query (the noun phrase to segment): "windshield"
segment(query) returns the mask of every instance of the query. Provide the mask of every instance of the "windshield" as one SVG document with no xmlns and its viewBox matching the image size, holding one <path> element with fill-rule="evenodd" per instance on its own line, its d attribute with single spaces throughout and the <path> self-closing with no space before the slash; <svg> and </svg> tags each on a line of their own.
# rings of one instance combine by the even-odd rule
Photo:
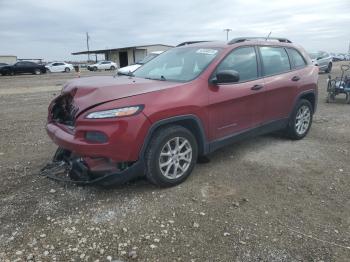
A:
<svg viewBox="0 0 350 262">
<path fill-rule="evenodd" d="M 182 47 L 180 48 L 175 48 L 163 53 L 147 63 L 134 72 L 134 76 L 142 78 L 161 80 L 165 80 L 181 82 L 186 82 L 192 80 L 198 76 L 210 63 L 217 55 L 220 49 L 214 48 L 186 47 Z"/>
<path fill-rule="evenodd" d="M 137 64 L 141 64 L 142 65 L 148 62 L 160 54 L 150 54 L 148 55 L 138 62 Z"/>
</svg>

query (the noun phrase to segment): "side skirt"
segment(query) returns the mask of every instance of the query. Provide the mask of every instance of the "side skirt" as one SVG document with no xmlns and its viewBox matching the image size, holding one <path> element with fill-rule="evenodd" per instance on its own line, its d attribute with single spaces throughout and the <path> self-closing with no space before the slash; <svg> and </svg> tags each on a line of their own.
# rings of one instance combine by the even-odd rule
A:
<svg viewBox="0 0 350 262">
<path fill-rule="evenodd" d="M 230 135 L 213 141 L 209 143 L 209 151 L 210 153 L 215 151 L 223 147 L 239 141 L 243 140 L 247 138 L 253 137 L 269 133 L 280 130 L 288 126 L 288 119 L 282 119 L 280 120 L 276 120 L 262 125 L 254 128 L 245 130 L 241 132 Z"/>
</svg>

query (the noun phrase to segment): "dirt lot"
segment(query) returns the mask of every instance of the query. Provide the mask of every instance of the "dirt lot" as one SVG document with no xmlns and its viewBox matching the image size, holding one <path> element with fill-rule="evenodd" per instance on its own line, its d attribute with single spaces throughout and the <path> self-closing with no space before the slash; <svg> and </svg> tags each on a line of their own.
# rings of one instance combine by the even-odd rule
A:
<svg viewBox="0 0 350 262">
<path fill-rule="evenodd" d="M 338 103 L 325 104 L 325 90 L 326 74 L 320 74 L 319 83 L 320 93 L 317 113 L 310 133 L 304 140 L 295 142 L 273 135 L 265 136 L 241 142 L 225 148 L 211 155 L 211 162 L 197 166 L 191 177 L 182 185 L 168 189 L 158 189 L 142 179 L 125 186 L 109 189 L 90 187 L 80 187 L 55 182 L 38 175 L 38 170 L 50 160 L 56 148 L 46 135 L 44 128 L 48 103 L 66 80 L 77 76 L 70 74 L 51 74 L 38 76 L 26 75 L 11 77 L 0 77 L 0 171 L 0 261 L 99 261 L 316 261 L 349 261 L 350 255 L 350 106 L 339 99 Z M 112 72 L 95 72 L 82 75 L 108 75 Z M 333 75 L 339 74 L 339 63 L 334 68 Z"/>
</svg>

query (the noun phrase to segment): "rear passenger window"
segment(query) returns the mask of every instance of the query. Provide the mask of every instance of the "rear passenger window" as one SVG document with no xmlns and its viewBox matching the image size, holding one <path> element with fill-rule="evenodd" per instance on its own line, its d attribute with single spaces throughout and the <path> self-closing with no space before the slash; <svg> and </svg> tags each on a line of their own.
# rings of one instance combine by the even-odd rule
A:
<svg viewBox="0 0 350 262">
<path fill-rule="evenodd" d="M 267 75 L 272 75 L 282 73 L 290 70 L 290 65 L 288 56 L 284 48 L 278 47 L 260 47 L 260 51 L 262 59 L 264 75 L 269 76 Z"/>
<path fill-rule="evenodd" d="M 240 82 L 256 79 L 258 77 L 257 60 L 255 51 L 254 47 L 242 47 L 232 51 L 225 59 L 221 62 L 216 71 L 227 70 L 234 70 L 238 72 L 240 76 Z"/>
<path fill-rule="evenodd" d="M 293 65 L 293 68 L 301 68 L 305 66 L 306 64 L 305 60 L 304 59 L 300 53 L 297 50 L 293 49 L 288 49 L 288 52 L 292 61 Z"/>
</svg>

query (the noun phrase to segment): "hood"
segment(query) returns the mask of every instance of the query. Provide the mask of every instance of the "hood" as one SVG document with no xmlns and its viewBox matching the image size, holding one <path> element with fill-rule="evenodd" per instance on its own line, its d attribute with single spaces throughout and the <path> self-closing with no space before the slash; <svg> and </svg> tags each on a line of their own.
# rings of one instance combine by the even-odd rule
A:
<svg viewBox="0 0 350 262">
<path fill-rule="evenodd" d="M 103 103 L 127 97 L 163 90 L 181 85 L 183 83 L 165 81 L 151 80 L 140 78 L 133 78 L 125 76 L 119 76 L 115 77 L 111 76 L 99 76 L 95 77 L 78 78 L 69 82 L 65 85 L 61 95 L 70 94 L 73 96 L 74 104 L 78 109 L 78 114 L 87 109 Z"/>
<path fill-rule="evenodd" d="M 118 72 L 124 74 L 128 74 L 130 72 L 132 73 L 133 72 L 140 67 L 142 66 L 139 64 L 135 64 L 133 65 L 132 65 L 120 68 L 119 70 L 118 68 Z"/>
</svg>

